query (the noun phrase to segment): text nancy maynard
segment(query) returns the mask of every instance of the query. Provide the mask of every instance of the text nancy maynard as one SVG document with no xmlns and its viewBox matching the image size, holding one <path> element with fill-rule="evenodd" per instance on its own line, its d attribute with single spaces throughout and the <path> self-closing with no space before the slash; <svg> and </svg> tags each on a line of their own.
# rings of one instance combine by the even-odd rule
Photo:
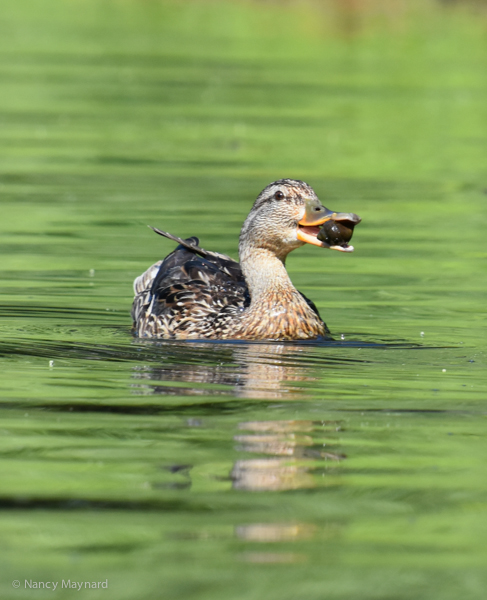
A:
<svg viewBox="0 0 487 600">
<path fill-rule="evenodd" d="M 67 588 L 76 589 L 79 591 L 82 589 L 104 588 L 108 588 L 108 580 L 95 582 L 80 582 L 68 580 L 62 580 L 60 588 Z M 49 589 L 54 591 L 58 586 L 60 582 L 54 582 L 50 581 L 46 582 L 39 581 L 25 580 L 24 588 L 32 588 L 36 589 L 40 588 Z"/>
</svg>

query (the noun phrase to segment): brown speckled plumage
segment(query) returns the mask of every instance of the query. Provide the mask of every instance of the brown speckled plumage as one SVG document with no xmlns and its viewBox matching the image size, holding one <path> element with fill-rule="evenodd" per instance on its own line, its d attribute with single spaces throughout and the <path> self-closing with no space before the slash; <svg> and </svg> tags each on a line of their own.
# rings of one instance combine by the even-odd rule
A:
<svg viewBox="0 0 487 600">
<path fill-rule="evenodd" d="M 135 297 L 132 309 L 135 334 L 141 337 L 160 338 L 279 340 L 314 339 L 327 334 L 328 330 L 313 303 L 293 287 L 285 268 L 285 258 L 290 251 L 304 244 L 299 237 L 298 230 L 313 231 L 318 227 L 303 227 L 311 222 L 305 211 L 317 206 L 324 211 L 312 188 L 303 182 L 295 180 L 281 180 L 268 185 L 258 197 L 242 228 L 239 247 L 240 264 L 227 256 L 200 248 L 198 239 L 194 237 L 184 240 L 157 230 L 162 235 L 179 242 L 179 246 L 163 260 L 154 264 L 134 282 Z M 328 246 L 318 241 L 315 245 Z"/>
</svg>

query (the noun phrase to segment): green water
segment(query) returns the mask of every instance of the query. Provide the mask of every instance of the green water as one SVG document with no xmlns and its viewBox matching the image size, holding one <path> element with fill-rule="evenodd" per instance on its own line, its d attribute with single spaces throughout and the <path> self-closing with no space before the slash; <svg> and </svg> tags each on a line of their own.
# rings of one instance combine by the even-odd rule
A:
<svg viewBox="0 0 487 600">
<path fill-rule="evenodd" d="M 385 2 L 362 12 L 360 3 L 146 2 L 89 0 L 4 0 L 0 16 L 0 366 L 0 534 L 1 598 L 186 599 L 476 600 L 485 598 L 487 549 L 487 383 L 486 364 L 487 16 L 481 5 Z M 256 195 L 268 183 L 283 176 L 305 179 L 331 209 L 361 214 L 352 256 L 306 246 L 289 257 L 288 268 L 297 287 L 314 300 L 338 342 L 331 344 L 142 343 L 130 337 L 132 279 L 174 247 L 145 227 L 150 224 L 183 236 L 198 234 L 203 246 L 236 256 L 239 229 Z M 62 581 L 108 581 L 108 589 L 62 589 Z M 28 587 L 27 582 L 59 582 L 56 591 Z"/>
</svg>

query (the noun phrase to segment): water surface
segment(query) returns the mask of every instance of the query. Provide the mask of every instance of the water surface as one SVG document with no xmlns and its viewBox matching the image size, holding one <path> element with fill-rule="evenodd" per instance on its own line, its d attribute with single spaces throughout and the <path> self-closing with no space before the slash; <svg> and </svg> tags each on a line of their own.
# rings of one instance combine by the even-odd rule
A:
<svg viewBox="0 0 487 600">
<path fill-rule="evenodd" d="M 2 598 L 60 597 L 123 598 L 436 599 L 483 599 L 486 583 L 486 315 L 487 61 L 485 13 L 456 4 L 412 3 L 409 9 L 362 12 L 359 3 L 294 4 L 130 2 L 8 2 L 3 6 L 0 41 L 0 111 L 1 293 L 0 297 L 1 415 L 0 431 Z M 202 246 L 236 256 L 239 229 L 256 195 L 269 182 L 284 176 L 310 182 L 326 206 L 362 215 L 351 256 L 305 247 L 290 255 L 287 267 L 297 287 L 315 301 L 337 341 L 318 343 L 192 343 L 133 340 L 129 315 L 134 277 L 174 247 L 145 227 L 150 224 L 182 236 L 199 235 Z M 108 581 L 108 588 L 79 591 L 60 587 L 67 581 Z M 59 581 L 57 591 L 27 589 L 25 581 Z"/>
</svg>

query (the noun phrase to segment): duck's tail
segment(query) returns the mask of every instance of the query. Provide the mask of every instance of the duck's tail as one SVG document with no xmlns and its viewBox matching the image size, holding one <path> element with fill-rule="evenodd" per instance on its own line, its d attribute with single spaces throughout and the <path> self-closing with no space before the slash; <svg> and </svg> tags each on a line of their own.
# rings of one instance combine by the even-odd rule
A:
<svg viewBox="0 0 487 600">
<path fill-rule="evenodd" d="M 198 246 L 200 240 L 195 236 L 185 239 L 180 238 L 174 235 L 151 226 L 149 226 L 153 231 L 160 235 L 172 240 L 176 242 L 185 248 L 194 252 L 200 255 L 206 259 L 211 253 Z"/>
</svg>

